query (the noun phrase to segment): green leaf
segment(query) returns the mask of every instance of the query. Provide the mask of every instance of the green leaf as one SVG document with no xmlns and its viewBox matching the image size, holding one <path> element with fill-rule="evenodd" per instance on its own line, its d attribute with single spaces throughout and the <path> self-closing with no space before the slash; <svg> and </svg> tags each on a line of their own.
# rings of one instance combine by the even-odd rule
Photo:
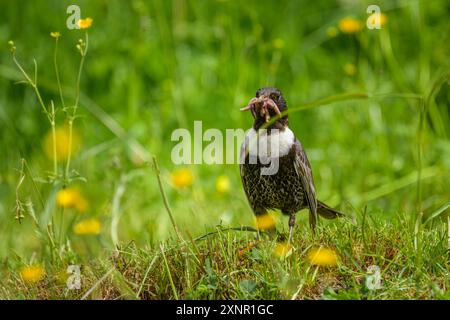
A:
<svg viewBox="0 0 450 320">
<path fill-rule="evenodd" d="M 446 211 L 450 206 L 450 202 L 448 202 L 440 208 L 430 215 L 424 223 L 425 224 L 426 224 L 432 220 L 436 218 Z"/>
</svg>

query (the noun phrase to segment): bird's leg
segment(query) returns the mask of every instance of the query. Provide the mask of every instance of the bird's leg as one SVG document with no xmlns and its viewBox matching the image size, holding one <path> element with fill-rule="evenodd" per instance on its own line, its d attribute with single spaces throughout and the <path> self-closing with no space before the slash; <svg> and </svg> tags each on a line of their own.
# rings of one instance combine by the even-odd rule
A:
<svg viewBox="0 0 450 320">
<path fill-rule="evenodd" d="M 296 214 L 294 213 L 290 213 L 289 222 L 289 231 L 288 246 L 289 246 L 292 240 L 294 227 L 295 226 Z"/>
</svg>

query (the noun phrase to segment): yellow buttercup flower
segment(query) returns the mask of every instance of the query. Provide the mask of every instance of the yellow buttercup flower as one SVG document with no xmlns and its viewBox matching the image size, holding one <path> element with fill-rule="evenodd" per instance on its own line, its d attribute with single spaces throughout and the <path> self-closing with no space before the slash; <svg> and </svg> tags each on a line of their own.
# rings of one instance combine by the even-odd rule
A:
<svg viewBox="0 0 450 320">
<path fill-rule="evenodd" d="M 66 188 L 59 190 L 56 197 L 56 201 L 59 206 L 66 208 L 74 208 L 80 212 L 86 212 L 89 206 L 89 202 L 85 199 L 78 188 Z"/>
<path fill-rule="evenodd" d="M 368 20 L 367 20 L 370 25 L 376 25 L 378 21 L 381 27 L 385 25 L 387 22 L 387 17 L 385 14 L 381 13 L 374 13 L 368 17 Z"/>
<path fill-rule="evenodd" d="M 276 220 L 274 216 L 273 215 L 268 213 L 269 214 L 260 215 L 256 216 L 256 223 L 257 229 L 262 230 L 269 230 L 274 228 L 276 224 Z"/>
<path fill-rule="evenodd" d="M 52 32 L 51 31 L 50 36 L 54 38 L 59 38 L 61 36 L 60 32 Z"/>
<path fill-rule="evenodd" d="M 87 28 L 91 27 L 93 20 L 93 19 L 89 17 L 84 19 L 79 19 L 78 21 L 78 25 L 80 28 L 81 29 L 89 29 Z"/>
<path fill-rule="evenodd" d="M 188 169 L 183 168 L 185 169 L 179 169 L 174 171 L 171 175 L 171 182 L 174 187 L 179 188 L 184 188 L 192 185 L 193 181 L 193 176 L 192 172 Z"/>
<path fill-rule="evenodd" d="M 80 143 L 80 139 L 77 133 L 73 129 L 72 134 L 72 144 L 70 148 L 70 134 L 68 126 L 63 126 L 55 129 L 56 151 L 56 161 L 65 161 L 71 150 L 71 155 L 74 155 L 79 149 Z M 55 156 L 53 146 L 53 134 L 51 130 L 44 137 L 43 145 L 45 153 L 48 158 L 53 160 Z"/>
<path fill-rule="evenodd" d="M 225 175 L 220 175 L 216 180 L 215 186 L 218 193 L 225 194 L 229 192 L 231 185 L 229 178 Z"/>
<path fill-rule="evenodd" d="M 43 267 L 38 265 L 33 265 L 35 266 L 28 266 L 24 267 L 20 270 L 20 274 L 24 282 L 30 283 L 34 283 L 38 282 L 44 278 L 45 272 L 44 268 Z"/>
<path fill-rule="evenodd" d="M 314 248 L 309 251 L 308 255 L 308 259 L 311 264 L 319 266 L 335 266 L 337 263 L 337 256 L 336 252 L 330 249 L 329 249 L 321 247 L 319 248 Z"/>
<path fill-rule="evenodd" d="M 101 223 L 98 219 L 94 218 L 89 218 L 91 219 L 85 219 L 74 225 L 73 230 L 75 234 L 80 235 L 96 235 L 100 234 L 101 230 Z"/>
<path fill-rule="evenodd" d="M 339 22 L 339 29 L 344 33 L 350 34 L 358 32 L 363 28 L 363 26 L 362 22 L 354 18 L 350 17 L 342 18 Z"/>
<path fill-rule="evenodd" d="M 76 190 L 69 188 L 65 189 L 61 189 L 57 194 L 56 200 L 58 205 L 65 208 L 68 208 L 73 206 L 78 196 L 78 194 Z"/>
<path fill-rule="evenodd" d="M 346 63 L 343 68 L 345 73 L 349 76 L 352 76 L 356 74 L 357 70 L 356 66 L 354 64 L 350 63 Z"/>
<path fill-rule="evenodd" d="M 291 254 L 292 252 L 292 246 L 288 244 L 285 242 L 280 242 L 282 243 L 277 243 L 274 249 L 273 254 L 278 257 L 281 258 L 285 258 Z"/>
</svg>

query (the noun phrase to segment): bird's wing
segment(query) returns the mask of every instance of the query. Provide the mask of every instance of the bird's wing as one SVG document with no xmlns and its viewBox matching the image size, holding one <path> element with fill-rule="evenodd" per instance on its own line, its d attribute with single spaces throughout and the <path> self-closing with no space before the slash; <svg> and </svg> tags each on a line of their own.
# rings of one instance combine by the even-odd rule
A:
<svg viewBox="0 0 450 320">
<path fill-rule="evenodd" d="M 245 164 L 249 164 L 249 154 L 250 144 L 252 144 L 252 147 L 256 147 L 254 146 L 255 140 L 255 138 L 257 134 L 252 127 L 250 130 L 248 130 L 242 143 L 240 149 L 240 158 L 239 156 L 240 170 L 241 178 L 244 179 Z"/>
<path fill-rule="evenodd" d="M 245 163 L 248 163 L 248 156 L 249 158 L 248 150 L 248 146 L 247 139 L 245 139 L 242 143 L 240 150 L 240 159 L 239 157 L 240 163 L 240 174 L 243 187 L 247 197 L 247 199 L 249 195 L 248 184 L 246 177 L 245 170 Z"/>
<path fill-rule="evenodd" d="M 240 155 L 239 159 L 240 167 L 240 174 L 242 179 L 244 179 L 244 163 L 248 162 L 247 161 L 248 156 L 247 139 L 244 139 L 244 140 L 241 145 L 240 150 Z"/>
<path fill-rule="evenodd" d="M 313 179 L 312 172 L 308 159 L 304 150 L 300 142 L 295 138 L 294 147 L 295 154 L 294 163 L 294 167 L 297 174 L 301 182 L 305 195 L 306 201 L 310 210 L 310 225 L 314 231 L 317 219 L 317 201 Z"/>
</svg>

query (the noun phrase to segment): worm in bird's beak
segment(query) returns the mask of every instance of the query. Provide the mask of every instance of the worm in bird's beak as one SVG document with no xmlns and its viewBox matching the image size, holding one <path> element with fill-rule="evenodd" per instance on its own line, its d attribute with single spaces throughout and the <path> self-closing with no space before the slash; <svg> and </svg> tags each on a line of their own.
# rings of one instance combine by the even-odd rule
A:
<svg viewBox="0 0 450 320">
<path fill-rule="evenodd" d="M 281 115 L 281 113 L 278 107 L 274 101 L 270 98 L 265 96 L 260 96 L 262 97 L 257 97 L 253 98 L 249 101 L 248 105 L 240 109 L 240 111 L 244 111 L 251 110 L 252 114 L 254 118 L 258 118 L 257 117 L 258 112 L 260 116 L 265 118 L 265 122 L 269 122 L 270 120 L 270 114 L 269 110 L 273 110 L 277 115 Z"/>
</svg>

